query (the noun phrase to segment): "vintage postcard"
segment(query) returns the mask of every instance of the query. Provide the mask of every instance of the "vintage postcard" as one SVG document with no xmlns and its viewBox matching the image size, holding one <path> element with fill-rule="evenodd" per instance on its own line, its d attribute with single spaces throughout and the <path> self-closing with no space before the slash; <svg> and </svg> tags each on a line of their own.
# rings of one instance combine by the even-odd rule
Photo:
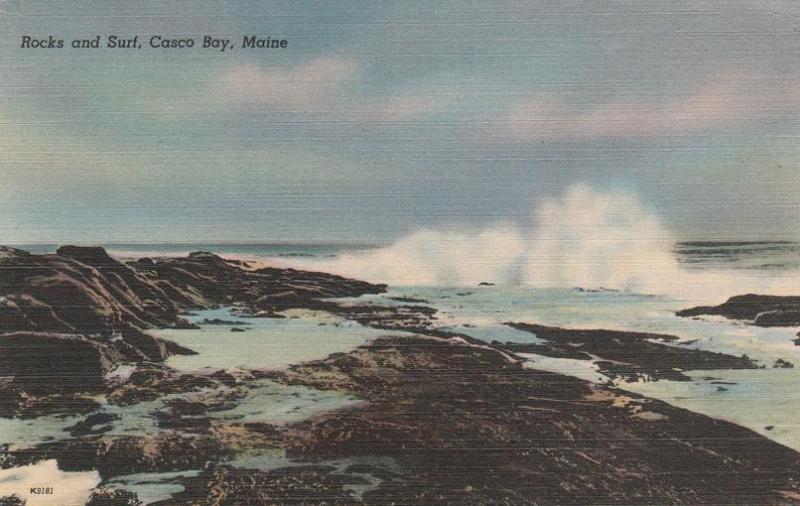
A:
<svg viewBox="0 0 800 506">
<path fill-rule="evenodd" d="M 800 504 L 800 5 L 792 0 L 674 0 L 210 1 L 0 0 L 0 506 L 155 505 L 753 505 Z"/>
</svg>

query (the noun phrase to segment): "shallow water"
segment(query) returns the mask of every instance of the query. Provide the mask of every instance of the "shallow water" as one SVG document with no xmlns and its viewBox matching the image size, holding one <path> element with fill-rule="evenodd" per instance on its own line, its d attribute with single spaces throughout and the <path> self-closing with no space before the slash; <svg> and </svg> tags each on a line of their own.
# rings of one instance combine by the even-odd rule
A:
<svg viewBox="0 0 800 506">
<path fill-rule="evenodd" d="M 590 292 L 573 289 L 539 289 L 484 286 L 466 289 L 408 288 L 391 292 L 388 296 L 407 296 L 423 298 L 441 310 L 438 317 L 452 329 L 486 341 L 541 342 L 535 335 L 507 327 L 504 323 L 510 321 L 535 323 L 572 328 L 601 328 L 662 333 L 676 335 L 691 348 L 749 356 L 766 369 L 695 371 L 687 373 L 693 380 L 688 382 L 658 381 L 631 383 L 619 382 L 618 387 L 665 401 L 677 406 L 742 425 L 774 440 L 800 451 L 800 362 L 800 347 L 793 344 L 797 328 L 760 328 L 718 317 L 694 319 L 675 317 L 675 311 L 691 306 L 690 302 L 668 297 L 648 296 L 608 291 Z M 552 358 L 533 354 L 526 354 L 532 361 L 530 367 L 569 375 L 603 384 L 608 378 L 598 372 L 591 361 Z M 789 369 L 772 368 L 777 359 L 786 360 L 797 366 Z M 723 386 L 719 381 L 733 384 Z"/>
<path fill-rule="evenodd" d="M 246 453 L 238 456 L 224 463 L 237 468 L 264 471 L 270 471 L 284 468 L 306 466 L 321 466 L 334 468 L 336 472 L 349 474 L 363 479 L 368 483 L 344 485 L 344 489 L 351 490 L 358 499 L 367 491 L 377 488 L 384 480 L 377 474 L 400 474 L 401 470 L 394 459 L 390 457 L 368 456 L 357 456 L 334 459 L 324 459 L 309 461 L 301 461 L 287 458 L 284 451 L 279 449 L 275 449 L 254 453 Z M 350 466 L 359 466 L 360 470 L 355 473 Z"/>
<path fill-rule="evenodd" d="M 190 318 L 196 322 L 214 318 L 244 322 L 236 325 L 247 330 L 240 333 L 230 332 L 231 325 L 204 325 L 198 330 L 166 330 L 159 333 L 197 351 L 198 355 L 171 358 L 167 365 L 187 371 L 250 368 L 281 368 L 294 363 L 325 357 L 333 352 L 349 350 L 386 332 L 369 329 L 326 313 L 288 311 L 286 319 L 247 318 L 234 315 L 227 309 L 200 311 Z M 292 386 L 264 380 L 256 382 L 242 399 L 237 400 L 233 408 L 209 412 L 211 418 L 234 422 L 256 422 L 280 425 L 299 421 L 323 412 L 355 406 L 363 401 L 340 392 L 322 391 L 302 386 Z M 95 413 L 114 415 L 116 419 L 94 427 L 109 436 L 154 436 L 165 430 L 158 426 L 154 413 L 169 410 L 169 401 L 176 399 L 195 400 L 206 396 L 221 397 L 229 396 L 227 386 L 216 390 L 208 389 L 182 394 L 165 395 L 155 400 L 128 405 L 113 405 L 98 397 L 101 406 Z M 26 491 L 32 480 L 46 478 L 46 484 L 64 484 L 82 495 L 59 498 L 59 505 L 83 504 L 91 491 L 100 481 L 97 473 L 60 473 L 54 461 L 43 461 L 31 466 L 24 466 L 0 471 L 0 491 Z M 8 444 L 11 449 L 31 447 L 45 442 L 72 438 L 67 429 L 85 419 L 87 415 L 50 415 L 27 419 L 0 419 L 0 445 Z M 143 473 L 116 477 L 103 484 L 112 487 L 134 491 L 145 504 L 167 499 L 184 489 L 177 478 L 194 475 L 200 471 L 185 471 L 176 473 Z M 125 364 L 107 375 L 110 380 L 124 382 L 134 368 Z M 27 504 L 40 504 L 35 498 Z"/>
<path fill-rule="evenodd" d="M 50 441 L 69 438 L 69 434 L 65 429 L 84 419 L 85 415 L 72 416 L 58 415 L 49 415 L 33 418 L 0 418 L 0 446 L 8 445 L 10 450 L 32 447 Z"/>
<path fill-rule="evenodd" d="M 179 478 L 196 476 L 200 474 L 201 470 L 184 471 L 159 473 L 141 473 L 118 476 L 106 482 L 105 487 L 112 489 L 123 489 L 136 493 L 139 499 L 145 505 L 160 501 L 169 500 L 173 495 L 184 491 L 184 486 L 178 482 Z"/>
<path fill-rule="evenodd" d="M 288 317 L 280 319 L 243 317 L 231 313 L 229 308 L 200 311 L 190 317 L 192 322 L 200 322 L 205 319 L 216 319 L 245 323 L 233 325 L 205 325 L 200 329 L 172 329 L 160 330 L 153 333 L 196 351 L 198 355 L 184 356 L 171 356 L 166 364 L 179 370 L 194 371 L 205 369 L 244 369 L 284 368 L 289 365 L 327 357 L 331 353 L 348 351 L 374 338 L 385 335 L 386 331 L 371 329 L 326 313 L 306 311 L 287 312 Z M 232 327 L 242 328 L 245 332 L 231 332 Z"/>
<path fill-rule="evenodd" d="M 352 396 L 337 391 L 322 391 L 299 385 L 286 385 L 270 381 L 262 381 L 255 384 L 243 399 L 237 401 L 237 405 L 231 409 L 215 411 L 208 414 L 213 418 L 244 423 L 268 423 L 276 425 L 288 424 L 306 419 L 320 413 L 342 409 L 359 405 L 362 401 Z"/>
<path fill-rule="evenodd" d="M 601 328 L 673 334 L 689 347 L 738 355 L 746 354 L 767 369 L 736 371 L 696 371 L 689 373 L 692 382 L 674 382 L 620 383 L 620 387 L 669 402 L 674 405 L 743 425 L 779 442 L 800 450 L 800 394 L 800 348 L 791 342 L 797 330 L 789 328 L 760 328 L 716 317 L 693 319 L 676 317 L 675 311 L 690 306 L 692 302 L 671 297 L 608 291 L 586 291 L 575 289 L 537 289 L 521 287 L 480 286 L 467 288 L 405 287 L 385 294 L 360 297 L 357 301 L 388 305 L 407 305 L 415 302 L 397 301 L 391 297 L 412 297 L 438 308 L 438 320 L 448 328 L 487 341 L 541 342 L 535 335 L 507 327 L 504 322 L 519 321 L 575 328 Z M 200 312 L 191 318 L 196 322 L 209 317 L 250 323 L 244 333 L 230 333 L 227 326 L 207 326 L 200 331 L 170 330 L 160 334 L 201 352 L 196 357 L 173 357 L 169 364 L 184 369 L 247 367 L 282 367 L 305 360 L 322 358 L 335 351 L 346 351 L 386 332 L 369 329 L 324 313 L 293 314 L 299 319 L 242 318 L 222 309 Z M 532 367 L 602 383 L 608 380 L 590 361 L 553 358 L 530 354 Z M 242 404 L 235 413 L 260 418 L 258 404 L 267 398 Z M 775 369 L 771 366 L 780 358 L 798 365 L 795 369 Z M 333 408 L 341 401 L 340 407 L 348 405 L 343 399 L 331 400 Z M 295 405 L 276 410 L 289 414 Z M 718 386 L 717 380 L 736 384 Z"/>
</svg>

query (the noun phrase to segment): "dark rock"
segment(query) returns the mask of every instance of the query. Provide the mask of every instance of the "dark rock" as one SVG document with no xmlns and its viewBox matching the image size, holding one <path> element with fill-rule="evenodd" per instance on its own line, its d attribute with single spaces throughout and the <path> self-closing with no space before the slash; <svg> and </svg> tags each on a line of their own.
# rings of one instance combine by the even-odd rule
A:
<svg viewBox="0 0 800 506">
<path fill-rule="evenodd" d="M 30 394 L 40 396 L 51 384 L 59 392 L 99 389 L 103 384 L 103 375 L 123 361 L 138 363 L 164 360 L 172 354 L 193 354 L 192 350 L 146 333 L 147 328 L 195 328 L 181 316 L 187 310 L 235 304 L 249 312 L 277 316 L 276 312 L 291 308 L 328 308 L 338 306 L 322 299 L 384 292 L 386 287 L 327 274 L 286 269 L 247 270 L 241 263 L 231 263 L 211 253 L 195 252 L 184 258 L 142 259 L 124 264 L 113 258 L 101 247 L 61 246 L 55 255 L 33 255 L 11 248 L 0 248 L 0 374 L 10 376 Z M 10 404 L 19 393 L 7 391 L 0 398 L 4 413 L 19 411 Z M 212 322 L 244 326 L 245 322 Z"/>
<path fill-rule="evenodd" d="M 85 414 L 99 409 L 100 405 L 96 400 L 83 394 L 75 393 L 59 392 L 59 388 L 54 388 L 48 393 L 35 394 L 25 390 L 25 386 L 11 381 L 0 386 L 0 417 L 19 417 L 28 418 L 56 414 Z"/>
<path fill-rule="evenodd" d="M 146 261 L 138 260 L 127 264 L 134 270 L 145 275 L 151 280 L 167 284 L 179 300 L 193 300 L 196 307 L 209 307 L 238 304 L 248 308 L 252 314 L 261 311 L 272 313 L 292 308 L 313 308 L 324 306 L 320 299 L 335 297 L 343 297 L 382 293 L 386 290 L 386 285 L 376 285 L 329 274 L 288 269 L 266 268 L 251 271 L 211 253 L 195 252 L 184 258 L 159 258 Z"/>
<path fill-rule="evenodd" d="M 182 355 L 192 355 L 197 353 L 175 343 L 156 337 L 150 335 L 136 329 L 124 329 L 121 334 L 124 342 L 129 344 L 142 353 L 148 361 L 162 361 L 171 355 L 175 354 Z"/>
<path fill-rule="evenodd" d="M 581 360 L 591 360 L 592 356 L 577 349 L 580 345 L 572 346 L 568 344 L 562 347 L 555 347 L 541 344 L 508 342 L 502 343 L 498 341 L 492 341 L 492 346 L 515 353 L 531 353 L 556 358 L 565 358 Z"/>
<path fill-rule="evenodd" d="M 14 383 L 23 385 L 27 391 L 36 394 L 52 393 L 56 391 L 67 392 L 74 392 L 100 389 L 104 383 L 104 375 L 115 368 L 124 358 L 116 348 L 107 344 L 76 335 L 23 332 L 0 335 L 0 376 L 12 376 Z"/>
<path fill-rule="evenodd" d="M 200 322 L 200 324 L 205 325 L 224 325 L 228 326 L 233 325 L 249 325 L 249 323 L 242 321 L 230 320 L 226 320 L 215 318 L 213 319 L 205 319 Z"/>
<path fill-rule="evenodd" d="M 340 305 L 328 303 L 323 309 L 327 311 L 347 319 L 355 321 L 362 325 L 378 329 L 414 332 L 425 334 L 435 333 L 435 316 L 437 309 L 427 306 L 413 305 L 391 306 L 361 305 Z"/>
<path fill-rule="evenodd" d="M 773 368 L 794 368 L 794 366 L 792 363 L 780 358 L 778 359 L 777 359 L 773 365 Z"/>
<path fill-rule="evenodd" d="M 768 327 L 796 326 L 800 325 L 800 296 L 780 296 L 747 294 L 729 298 L 725 303 L 717 306 L 700 306 L 682 310 L 677 312 L 677 316 L 688 317 L 703 315 L 717 315 L 732 319 L 748 321 L 754 325 Z"/>
<path fill-rule="evenodd" d="M 253 313 L 261 311 L 270 314 L 290 308 L 326 308 L 325 298 L 355 296 L 386 291 L 385 285 L 375 285 L 328 274 L 287 269 L 262 269 L 250 271 L 210 253 L 196 252 L 184 258 L 141 259 L 124 264 L 111 257 L 100 247 L 61 246 L 55 255 L 32 255 L 8 248 L 2 249 L 0 287 L 0 333 L 20 331 L 78 334 L 109 339 L 118 334 L 150 360 L 162 360 L 170 350 L 164 343 L 139 331 L 149 328 L 189 328 L 194 327 L 180 316 L 187 310 L 238 304 Z M 244 321 L 225 324 L 245 325 Z"/>
<path fill-rule="evenodd" d="M 701 350 L 681 348 L 661 343 L 674 343 L 680 340 L 678 336 L 661 334 L 595 329 L 590 330 L 578 329 L 568 329 L 525 323 L 507 323 L 510 327 L 535 334 L 539 338 L 549 341 L 549 347 L 558 350 L 558 352 L 543 350 L 532 352 L 554 356 L 561 352 L 568 358 L 583 358 L 589 354 L 605 359 L 597 362 L 601 372 L 612 377 L 618 377 L 633 381 L 641 379 L 655 379 L 686 380 L 690 379 L 681 371 L 694 370 L 737 369 L 752 369 L 758 367 L 748 358 Z M 509 343 L 500 346 L 511 351 L 536 348 L 536 346 Z"/>
<path fill-rule="evenodd" d="M 133 345 L 129 347 L 120 346 L 118 351 L 130 359 L 164 359 L 163 353 L 155 350 L 153 346 L 164 348 L 153 338 L 145 338 L 138 329 L 153 327 L 180 326 L 186 323 L 178 314 L 178 308 L 165 292 L 145 278 L 109 256 L 102 248 L 65 246 L 58 249 L 57 255 L 13 255 L 0 258 L 0 297 L 0 333 L 23 332 L 77 334 L 107 341 L 120 334 L 132 335 L 147 344 L 147 349 L 141 350 Z"/>
<path fill-rule="evenodd" d="M 223 442 L 206 434 L 192 434 L 180 432 L 166 431 L 156 436 L 117 436 L 99 435 L 41 444 L 35 448 L 17 450 L 5 453 L 6 457 L 16 465 L 47 459 L 57 459 L 60 469 L 67 472 L 97 470 L 103 479 L 121 475 L 145 472 L 163 472 L 202 469 L 208 461 L 221 461 L 231 456 L 234 452 Z"/>
<path fill-rule="evenodd" d="M 427 300 L 412 297 L 402 296 L 398 296 L 396 297 L 389 297 L 390 300 L 392 300 L 405 303 L 423 303 L 427 304 L 429 302 Z"/>
<path fill-rule="evenodd" d="M 110 430 L 110 423 L 119 418 L 119 416 L 100 412 L 89 415 L 86 419 L 81 421 L 70 427 L 66 428 L 74 438 L 91 434 L 98 434 Z"/>
<path fill-rule="evenodd" d="M 218 387 L 226 383 L 212 375 L 206 375 L 184 374 L 164 366 L 153 364 L 139 366 L 129 377 L 127 382 L 115 386 L 107 393 L 107 401 L 113 404 L 128 405 L 156 399 L 164 395 L 170 394 L 191 392 L 203 389 Z"/>
<path fill-rule="evenodd" d="M 290 456 L 301 459 L 382 456 L 395 458 L 400 473 L 364 493 L 362 500 L 368 504 L 778 504 L 786 502 L 783 493 L 798 494 L 795 478 L 800 454 L 736 425 L 713 419 L 617 389 L 591 384 L 571 377 L 529 369 L 498 350 L 453 339 L 414 337 L 385 337 L 343 355 L 292 367 L 286 381 L 315 387 L 348 390 L 368 401 L 366 406 L 320 416 L 292 425 L 284 440 Z M 452 472 L 455 461 L 460 472 Z"/>
<path fill-rule="evenodd" d="M 186 491 L 176 495 L 168 504 L 196 504 L 196 497 L 214 496 L 218 504 L 301 504 L 352 505 L 357 503 L 352 493 L 347 489 L 347 485 L 365 485 L 370 484 L 364 478 L 335 472 L 335 468 L 322 466 L 308 466 L 284 468 L 266 472 L 262 471 L 238 469 L 226 466 L 221 466 L 197 478 L 183 479 Z"/>
<path fill-rule="evenodd" d="M 126 490 L 118 489 L 99 489 L 93 491 L 86 506 L 139 506 L 143 504 L 135 493 Z"/>
</svg>

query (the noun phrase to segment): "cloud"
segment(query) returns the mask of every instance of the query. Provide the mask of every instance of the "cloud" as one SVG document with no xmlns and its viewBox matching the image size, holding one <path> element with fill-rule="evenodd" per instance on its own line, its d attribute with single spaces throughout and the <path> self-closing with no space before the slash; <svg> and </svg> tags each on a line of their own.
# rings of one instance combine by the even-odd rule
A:
<svg viewBox="0 0 800 506">
<path fill-rule="evenodd" d="M 338 57 L 321 57 L 289 69 L 270 68 L 266 69 L 254 64 L 238 65 L 227 70 L 220 78 L 217 89 L 223 101 L 246 105 L 313 107 L 329 95 L 343 82 L 353 77 L 359 67 L 353 59 Z"/>
<path fill-rule="evenodd" d="M 357 61 L 351 58 L 323 56 L 289 69 L 266 68 L 253 64 L 238 65 L 227 69 L 212 87 L 210 94 L 212 102 L 229 106 L 245 106 L 258 107 L 262 111 L 294 113 L 307 117 L 359 123 L 411 121 L 425 117 L 441 106 L 437 90 L 429 91 L 416 90 L 382 96 L 364 96 L 354 93 L 354 86 L 348 88 L 346 84 L 357 85 L 361 67 Z"/>
<path fill-rule="evenodd" d="M 629 101 L 612 101 L 586 106 L 580 106 L 570 101 L 568 96 L 544 93 L 530 96 L 501 116 L 497 121 L 493 133 L 498 139 L 523 141 L 541 137 L 574 138 L 613 137 L 645 137 L 698 132 L 722 127 L 740 120 L 756 118 L 761 115 L 774 113 L 798 105 L 798 89 L 784 86 L 761 88 L 757 82 L 738 79 L 721 79 L 716 82 L 700 87 L 691 94 L 666 100 L 644 101 L 633 99 Z"/>
<path fill-rule="evenodd" d="M 382 101 L 377 101 L 371 104 L 364 105 L 352 111 L 354 118 L 358 118 L 366 121 L 370 120 L 381 121 L 408 121 L 426 116 L 438 108 L 438 101 L 436 95 L 432 94 L 422 95 L 394 96 Z"/>
</svg>

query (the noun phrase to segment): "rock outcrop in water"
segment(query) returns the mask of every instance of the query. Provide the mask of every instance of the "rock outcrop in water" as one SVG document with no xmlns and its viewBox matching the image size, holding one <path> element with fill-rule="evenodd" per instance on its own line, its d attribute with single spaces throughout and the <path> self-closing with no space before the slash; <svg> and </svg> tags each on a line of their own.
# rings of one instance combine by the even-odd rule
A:
<svg viewBox="0 0 800 506">
<path fill-rule="evenodd" d="M 587 360 L 595 359 L 599 370 L 607 376 L 633 381 L 643 378 L 684 381 L 691 379 L 681 371 L 725 369 L 754 369 L 759 367 L 749 358 L 702 350 L 683 348 L 662 343 L 676 343 L 680 339 L 676 336 L 663 334 L 597 329 L 570 329 L 526 323 L 506 323 L 512 328 L 534 334 L 549 344 L 493 343 L 497 348 L 519 353 L 534 353 L 559 358 L 569 358 Z"/>
<path fill-rule="evenodd" d="M 221 305 L 235 305 L 243 314 L 268 316 L 278 311 L 294 308 L 314 308 L 327 306 L 323 299 L 334 297 L 346 297 L 381 293 L 386 290 L 386 285 L 377 285 L 329 274 L 288 269 L 269 268 L 247 269 L 245 263 L 227 260 L 211 253 L 195 252 L 186 257 L 174 258 L 141 259 L 126 264 L 132 269 L 169 295 L 172 300 L 187 308 L 215 307 Z"/>
<path fill-rule="evenodd" d="M 34 255 L 4 247 L 0 252 L 0 333 L 21 331 L 67 333 L 91 336 L 109 337 L 131 329 L 184 327 L 189 324 L 180 316 L 185 310 L 235 305 L 250 313 L 279 311 L 291 308 L 311 308 L 324 304 L 320 299 L 362 295 L 368 293 L 383 293 L 385 287 L 328 274 L 276 268 L 249 269 L 241 262 L 225 260 L 211 253 L 197 252 L 181 258 L 144 258 L 124 264 L 108 255 L 103 248 L 63 246 L 53 255 Z"/>
<path fill-rule="evenodd" d="M 188 324 L 179 317 L 179 307 L 168 294 L 125 265 L 112 258 L 101 248 L 84 248 L 65 246 L 52 255 L 32 255 L 16 250 L 13 254 L 0 259 L 0 295 L 3 299 L 0 305 L 0 332 L 4 333 L 17 331 L 65 333 L 109 337 L 126 329 L 177 326 Z"/>
<path fill-rule="evenodd" d="M 700 306 L 682 310 L 677 312 L 677 316 L 686 317 L 709 315 L 716 315 L 735 320 L 743 320 L 757 326 L 766 327 L 785 327 L 800 326 L 800 296 L 781 296 L 749 294 L 730 297 L 726 302 L 717 306 Z"/>
</svg>

